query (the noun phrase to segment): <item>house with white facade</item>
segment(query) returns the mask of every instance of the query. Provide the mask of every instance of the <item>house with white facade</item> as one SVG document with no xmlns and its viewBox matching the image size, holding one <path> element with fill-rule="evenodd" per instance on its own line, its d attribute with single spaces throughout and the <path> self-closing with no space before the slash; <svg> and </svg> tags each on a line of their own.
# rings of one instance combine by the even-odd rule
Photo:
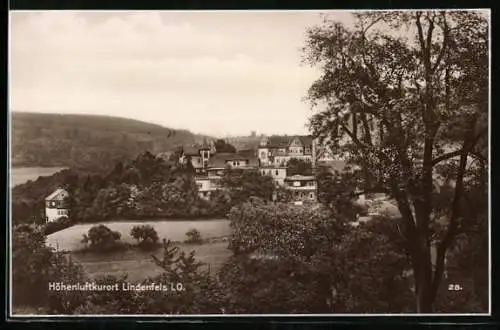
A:
<svg viewBox="0 0 500 330">
<path fill-rule="evenodd" d="M 209 198 L 213 191 L 220 189 L 220 180 L 225 171 L 229 168 L 234 169 L 248 170 L 253 169 L 257 169 L 259 165 L 258 160 L 253 150 L 243 150 L 236 153 L 217 153 L 211 156 L 204 171 L 198 174 L 195 179 L 198 186 L 200 197 L 205 198 Z"/>
<path fill-rule="evenodd" d="M 47 222 L 53 222 L 59 218 L 68 216 L 68 211 L 67 198 L 69 197 L 69 193 L 65 189 L 59 188 L 45 198 L 45 214 Z"/>
<path fill-rule="evenodd" d="M 195 180 L 198 186 L 200 197 L 208 199 L 214 191 L 220 189 L 220 180 L 225 171 L 229 168 L 236 169 L 257 169 L 261 174 L 272 177 L 277 186 L 281 186 L 292 192 L 293 197 L 296 202 L 313 202 L 317 200 L 317 186 L 314 176 L 302 176 L 298 175 L 287 177 L 287 165 L 292 158 L 311 162 L 314 171 L 316 165 L 339 167 L 337 163 L 346 164 L 336 159 L 331 150 L 324 146 L 320 146 L 317 141 L 310 136 L 262 136 L 260 143 L 256 148 L 239 151 L 235 153 L 216 153 L 207 146 L 190 147 L 184 148 L 181 158 L 184 161 L 190 160 L 196 172 Z"/>
<path fill-rule="evenodd" d="M 261 166 L 269 166 L 271 165 L 283 167 L 287 165 L 288 161 L 293 158 L 312 162 L 314 158 L 313 138 L 309 136 L 271 136 L 269 137 L 263 137 L 257 149 L 259 161 Z"/>
<path fill-rule="evenodd" d="M 315 202 L 317 199 L 317 186 L 316 181 L 314 176 L 309 176 L 296 175 L 285 178 L 285 186 L 288 190 L 292 192 L 292 198 L 295 203 L 310 202 Z"/>
</svg>

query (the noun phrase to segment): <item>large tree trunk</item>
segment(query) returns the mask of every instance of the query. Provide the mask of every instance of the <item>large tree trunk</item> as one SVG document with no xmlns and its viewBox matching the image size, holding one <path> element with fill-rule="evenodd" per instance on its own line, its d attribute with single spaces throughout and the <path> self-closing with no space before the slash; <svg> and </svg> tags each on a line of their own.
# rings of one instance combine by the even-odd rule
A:
<svg viewBox="0 0 500 330">
<path fill-rule="evenodd" d="M 419 260 L 417 268 L 414 272 L 415 272 L 416 306 L 417 313 L 432 313 L 434 310 L 434 296 L 432 290 L 432 269 L 425 265 L 427 262 L 424 257 L 423 260 Z"/>
</svg>

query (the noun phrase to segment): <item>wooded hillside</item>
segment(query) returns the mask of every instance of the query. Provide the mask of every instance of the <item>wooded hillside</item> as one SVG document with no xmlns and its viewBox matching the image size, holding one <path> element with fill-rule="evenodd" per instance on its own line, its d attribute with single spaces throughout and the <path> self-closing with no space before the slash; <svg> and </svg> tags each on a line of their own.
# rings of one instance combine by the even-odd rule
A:
<svg viewBox="0 0 500 330">
<path fill-rule="evenodd" d="M 194 134 L 186 130 L 175 130 L 158 125 L 123 118 L 92 115 L 70 115 L 18 112 L 12 112 L 12 166 L 61 166 L 76 167 L 103 164 L 112 164 L 117 161 L 133 158 L 138 154 L 148 150 L 153 153 L 165 151 L 182 144 L 190 144 L 204 140 L 203 136 Z"/>
</svg>

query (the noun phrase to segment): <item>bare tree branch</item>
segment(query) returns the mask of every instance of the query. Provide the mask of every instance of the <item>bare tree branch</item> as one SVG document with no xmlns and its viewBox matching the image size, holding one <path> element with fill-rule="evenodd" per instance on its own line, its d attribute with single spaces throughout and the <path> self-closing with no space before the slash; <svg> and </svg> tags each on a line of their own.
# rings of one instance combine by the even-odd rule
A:
<svg viewBox="0 0 500 330">
<path fill-rule="evenodd" d="M 431 70 L 432 73 L 436 72 L 437 69 L 441 62 L 446 51 L 448 47 L 448 39 L 449 30 L 448 25 L 446 19 L 446 14 L 447 13 L 443 12 L 441 14 L 443 18 L 443 25 L 444 23 L 443 32 L 443 40 L 440 52 L 434 66 Z"/>
</svg>

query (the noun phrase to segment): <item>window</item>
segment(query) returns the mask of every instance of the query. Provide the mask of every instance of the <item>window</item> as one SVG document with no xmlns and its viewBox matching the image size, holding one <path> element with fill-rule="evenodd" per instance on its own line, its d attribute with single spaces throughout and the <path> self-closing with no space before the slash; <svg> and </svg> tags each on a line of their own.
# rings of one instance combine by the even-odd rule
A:
<svg viewBox="0 0 500 330">
<path fill-rule="evenodd" d="M 55 207 L 56 206 L 56 202 L 54 201 L 52 201 L 51 204 L 51 206 Z"/>
<path fill-rule="evenodd" d="M 279 175 L 279 171 L 277 169 L 275 172 L 276 177 L 277 176 Z"/>
<path fill-rule="evenodd" d="M 309 195 L 310 199 L 314 199 L 314 193 L 311 192 Z"/>
</svg>

